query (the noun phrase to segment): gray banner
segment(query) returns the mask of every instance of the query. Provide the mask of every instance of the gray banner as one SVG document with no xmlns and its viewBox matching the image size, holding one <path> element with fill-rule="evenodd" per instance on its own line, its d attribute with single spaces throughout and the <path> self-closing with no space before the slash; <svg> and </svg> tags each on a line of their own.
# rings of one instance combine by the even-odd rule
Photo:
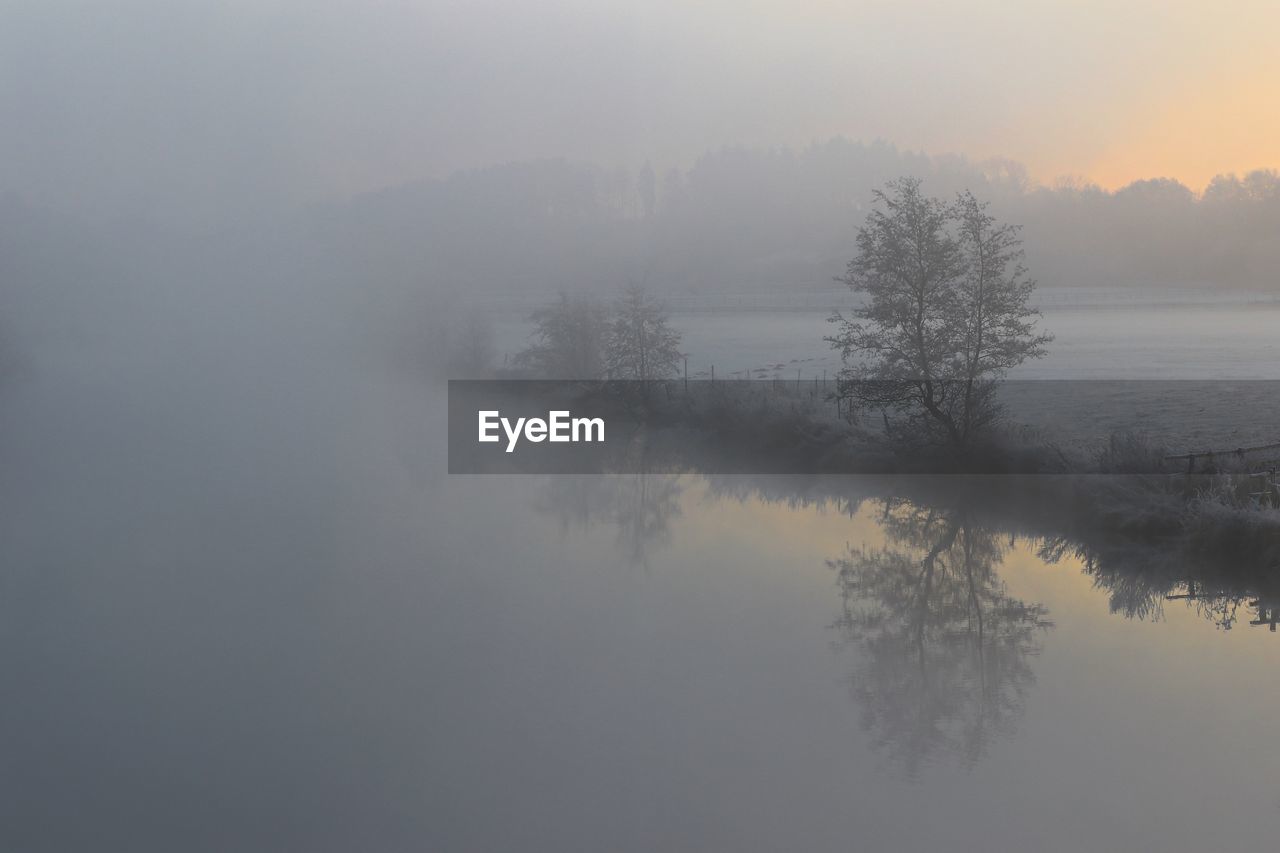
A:
<svg viewBox="0 0 1280 853">
<path fill-rule="evenodd" d="M 902 441 L 902 427 L 913 413 L 868 404 L 867 383 L 803 380 L 653 381 L 454 380 L 449 382 L 449 471 L 456 474 L 499 473 L 585 474 L 654 471 L 695 471 L 705 473 L 1203 473 L 1266 469 L 1280 459 L 1280 381 L 1099 381 L 1077 380 L 1007 381 L 994 391 L 1000 412 L 996 427 L 975 436 L 962 451 L 944 441 Z"/>
</svg>

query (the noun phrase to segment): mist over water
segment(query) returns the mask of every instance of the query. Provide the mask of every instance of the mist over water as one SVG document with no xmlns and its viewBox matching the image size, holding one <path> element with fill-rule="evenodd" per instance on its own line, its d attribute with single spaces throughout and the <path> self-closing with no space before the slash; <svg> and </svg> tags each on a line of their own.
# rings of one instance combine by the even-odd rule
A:
<svg viewBox="0 0 1280 853">
<path fill-rule="evenodd" d="M 537 313 L 561 299 L 612 323 L 628 285 L 669 322 L 671 376 L 833 383 L 844 362 L 824 338 L 860 297 L 839 283 L 879 188 L 907 175 L 947 204 L 968 189 L 1019 231 L 1050 351 L 1009 371 L 1004 399 L 1021 429 L 1093 463 L 1129 448 L 1137 457 L 1280 442 L 1278 397 L 1256 380 L 1280 380 L 1280 177 L 1270 166 L 1273 9 L 1265 4 L 1229 15 L 1188 8 L 858 4 L 477 4 L 227 3 L 201 8 L 134 0 L 121 4 L 8 2 L 0 26 L 0 756 L 0 851 L 839 850 L 1264 850 L 1280 833 L 1272 758 L 1277 613 L 1274 458 L 1245 471 L 1107 473 L 1092 493 L 1050 477 L 723 476 L 692 452 L 678 475 L 650 470 L 594 477 L 448 474 L 446 379 L 525 378 Z M 1158 382 L 1114 391 L 1119 407 L 1022 393 L 1039 380 L 1196 380 L 1174 398 Z M 1130 486 L 1150 505 L 1122 504 Z"/>
<path fill-rule="evenodd" d="M 835 845 L 853 836 L 872 848 L 1014 846 L 1075 849 L 1082 840 L 1210 844 L 1224 832 L 1261 843 L 1274 831 L 1266 763 L 1255 746 L 1269 734 L 1270 687 L 1259 683 L 1273 635 L 1242 620 L 1226 633 L 1185 603 L 1156 597 L 1157 613 L 1130 620 L 1072 557 L 1047 565 L 1034 542 L 972 518 L 941 559 L 919 642 L 910 605 L 892 591 L 894 565 L 913 573 L 955 521 L 945 511 L 897 503 L 895 511 L 934 519 L 913 535 L 889 525 L 872 483 L 863 506 L 788 504 L 788 485 L 774 480 L 774 497 L 752 495 L 752 484 L 634 477 L 616 479 L 462 478 L 408 485 L 382 454 L 327 446 L 323 456 L 346 459 L 344 482 L 279 462 L 265 473 L 237 468 L 185 495 L 161 479 L 177 506 L 122 514 L 105 505 L 122 492 L 91 486 L 87 512 L 65 507 L 63 531 L 6 530 L 5 636 L 22 641 L 4 714 L 10 765 L 23 787 L 7 790 L 9 838 L 27 850 L 116 843 L 161 849 L 183 838 L 206 850 L 251 833 L 276 847 L 316 849 L 509 846 L 645 849 L 674 843 L 740 849 Z M 1011 608 L 1039 609 L 1029 635 L 1008 634 Z M 1240 796 L 1205 802 L 1205 785 L 1239 788 Z M 986 623 L 966 605 L 974 572 Z M 1081 809 L 1111 815 L 1081 827 Z M 980 552 L 966 568 L 966 544 Z"/>
<path fill-rule="evenodd" d="M 931 507 L 927 482 L 897 502 L 898 489 L 865 478 L 836 478 L 857 496 L 850 504 L 786 479 L 450 477 L 444 473 L 442 392 L 339 325 L 305 325 L 288 310 L 238 311 L 249 296 L 213 291 L 200 311 L 167 311 L 157 324 L 41 352 L 10 385 L 3 420 L 5 585 L 0 607 L 9 697 L 0 716 L 9 771 L 4 778 L 6 842 L 26 850 L 104 847 L 220 849 L 249 837 L 272 849 L 565 847 L 775 849 L 779 846 L 992 849 L 1024 844 L 1047 850 L 1124 844 L 1210 845 L 1224 834 L 1261 844 L 1276 830 L 1263 752 L 1274 691 L 1264 678 L 1273 638 L 1249 602 L 1266 594 L 1246 578 L 1232 595 L 1241 615 L 1224 631 L 1213 599 L 1165 600 L 1188 591 L 1179 578 L 1147 588 L 1148 604 L 1126 610 L 1126 574 L 1103 587 L 1078 556 L 1046 561 L 1035 531 L 995 510 L 960 520 L 944 493 Z M 935 591 L 914 612 L 895 590 L 942 541 Z M 1205 802 L 1206 785 L 1239 793 Z"/>
</svg>

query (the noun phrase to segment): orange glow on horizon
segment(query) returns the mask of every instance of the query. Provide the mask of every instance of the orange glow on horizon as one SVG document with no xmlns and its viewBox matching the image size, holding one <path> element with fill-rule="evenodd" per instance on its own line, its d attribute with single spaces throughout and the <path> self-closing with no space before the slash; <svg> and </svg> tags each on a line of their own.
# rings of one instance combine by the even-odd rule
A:
<svg viewBox="0 0 1280 853">
<path fill-rule="evenodd" d="M 1280 169 L 1280 62 L 1272 61 L 1267 66 L 1226 70 L 1189 90 L 1184 90 L 1138 110 L 1126 132 L 1106 144 L 1079 172 L 1106 189 L 1116 189 L 1137 180 L 1163 177 L 1176 179 L 1198 193 L 1217 175 L 1233 173 L 1241 175 L 1256 169 Z M 1043 180 L 1052 181 L 1054 176 L 1043 176 Z"/>
</svg>

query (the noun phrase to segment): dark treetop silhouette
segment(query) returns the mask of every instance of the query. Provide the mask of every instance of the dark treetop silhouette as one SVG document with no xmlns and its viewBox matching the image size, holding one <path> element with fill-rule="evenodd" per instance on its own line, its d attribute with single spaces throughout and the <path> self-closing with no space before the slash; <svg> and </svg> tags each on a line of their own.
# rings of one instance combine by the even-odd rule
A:
<svg viewBox="0 0 1280 853">
<path fill-rule="evenodd" d="M 844 281 L 867 301 L 848 318 L 838 313 L 831 318 L 839 330 L 828 339 L 845 360 L 839 394 L 859 405 L 881 410 L 899 417 L 890 427 L 896 435 L 916 441 L 940 441 L 962 448 L 999 415 L 994 389 L 1009 368 L 1044 354 L 1051 337 L 1035 330 L 1038 312 L 1027 304 L 1035 285 L 1026 275 L 1016 226 L 1000 225 L 970 193 L 961 193 L 952 205 L 923 195 L 919 179 L 907 177 L 896 180 L 874 195 L 875 205 L 857 235 L 858 255 L 850 262 Z"/>
</svg>

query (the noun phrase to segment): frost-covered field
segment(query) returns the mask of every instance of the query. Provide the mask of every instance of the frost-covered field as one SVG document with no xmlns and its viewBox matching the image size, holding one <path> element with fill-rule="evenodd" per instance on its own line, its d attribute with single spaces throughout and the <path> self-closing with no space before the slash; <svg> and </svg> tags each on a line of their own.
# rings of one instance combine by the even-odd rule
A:
<svg viewBox="0 0 1280 853">
<path fill-rule="evenodd" d="M 1280 302 L 1273 296 L 1236 292 L 1087 289 L 1047 290 L 1039 294 L 1044 328 L 1056 335 L 1046 358 L 1018 369 L 1012 378 L 1098 379 L 1280 379 Z M 720 311 L 696 310 L 674 312 L 671 323 L 683 333 L 691 377 L 708 375 L 713 364 L 717 377 L 788 378 L 833 375 L 840 367 L 838 357 L 822 339 L 833 331 L 825 310 L 758 310 L 746 308 Z M 520 317 L 506 316 L 495 323 L 499 356 L 514 354 L 525 346 L 531 326 Z"/>
<path fill-rule="evenodd" d="M 1280 441 L 1280 384 L 1243 382 L 1239 380 L 1280 380 L 1280 303 L 1274 297 L 1235 292 L 1179 291 L 1108 291 L 1089 289 L 1041 293 L 1044 327 L 1057 336 L 1044 359 L 1016 370 L 1010 379 L 1097 380 L 1198 380 L 1133 384 L 1081 383 L 1010 383 L 1005 398 L 1018 421 L 1044 428 L 1066 444 L 1096 445 L 1114 430 L 1137 429 L 1177 451 L 1232 448 Z M 836 375 L 840 360 L 822 339 L 832 331 L 825 310 L 725 310 L 674 312 L 671 322 L 683 333 L 691 378 L 707 377 L 713 364 L 717 378 L 813 378 Z M 496 323 L 499 353 L 514 353 L 524 346 L 531 327 L 525 321 L 511 316 Z"/>
<path fill-rule="evenodd" d="M 1237 380 L 1134 381 L 1050 381 L 1010 381 L 1001 388 L 1001 398 L 1014 422 L 1040 428 L 1044 435 L 1064 446 L 1093 450 L 1105 444 L 1112 433 L 1129 431 L 1145 435 L 1152 444 L 1162 446 L 1171 454 L 1211 451 L 1230 451 L 1280 442 L 1280 382 Z M 1258 467 L 1280 456 L 1280 449 L 1249 454 L 1246 461 Z"/>
</svg>

